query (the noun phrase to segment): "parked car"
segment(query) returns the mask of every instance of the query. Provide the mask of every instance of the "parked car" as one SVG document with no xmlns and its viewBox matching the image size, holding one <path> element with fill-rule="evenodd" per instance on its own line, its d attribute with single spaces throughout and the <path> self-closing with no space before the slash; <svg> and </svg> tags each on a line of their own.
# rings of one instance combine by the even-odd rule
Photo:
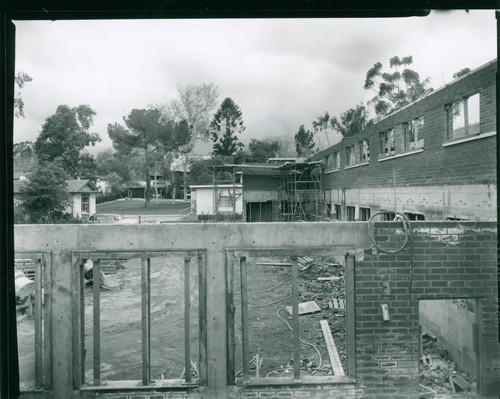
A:
<svg viewBox="0 0 500 399">
<path fill-rule="evenodd" d="M 111 214 L 97 213 L 89 216 L 88 221 L 89 223 L 106 224 L 138 224 L 138 218 L 125 218 L 121 215 L 115 214 Z"/>
</svg>

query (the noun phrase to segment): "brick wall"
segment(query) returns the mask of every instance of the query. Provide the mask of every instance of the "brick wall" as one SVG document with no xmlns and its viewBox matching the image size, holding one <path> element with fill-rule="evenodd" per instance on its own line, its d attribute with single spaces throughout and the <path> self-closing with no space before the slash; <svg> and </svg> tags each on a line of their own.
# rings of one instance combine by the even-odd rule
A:
<svg viewBox="0 0 500 399">
<path fill-rule="evenodd" d="M 496 131 L 496 100 L 495 83 L 496 61 L 462 78 L 451 83 L 418 102 L 411 105 L 384 119 L 354 136 L 345 139 L 336 145 L 313 156 L 311 160 L 323 160 L 327 155 L 336 151 L 340 151 L 341 164 L 338 172 L 324 174 L 323 185 L 324 189 L 341 188 L 358 188 L 404 186 L 451 185 L 460 184 L 496 184 L 496 140 L 494 136 L 445 147 L 441 146 L 446 141 L 447 113 L 444 105 L 455 101 L 463 96 L 480 92 L 480 133 L 487 133 Z M 424 151 L 380 162 L 378 161 L 380 150 L 379 133 L 395 127 L 396 133 L 402 133 L 402 124 L 424 115 Z M 353 144 L 357 152 L 358 141 L 369 140 L 370 160 L 368 165 L 345 170 L 345 148 Z M 401 150 L 403 145 L 400 137 L 396 134 L 396 156 Z M 396 173 L 393 181 L 393 169 Z"/>
<path fill-rule="evenodd" d="M 231 397 L 241 398 L 282 397 L 301 397 L 316 398 L 335 397 L 375 399 L 418 398 L 419 346 L 419 299 L 468 298 L 481 298 L 482 308 L 482 343 L 481 360 L 483 364 L 482 384 L 485 397 L 497 397 L 500 390 L 500 348 L 498 342 L 497 317 L 497 239 L 496 224 L 487 222 L 466 223 L 450 222 L 412 222 L 414 250 L 412 289 L 409 293 L 409 283 L 411 256 L 409 246 L 397 254 L 387 254 L 369 249 L 365 251 L 364 259 L 356 261 L 356 384 L 287 387 L 241 388 L 234 390 Z M 382 222 L 377 224 L 376 237 L 382 248 L 399 247 L 402 242 L 402 230 L 397 223 Z M 390 296 L 381 296 L 380 284 L 382 280 L 391 282 Z M 390 321 L 382 321 L 381 303 L 389 304 Z"/>
</svg>

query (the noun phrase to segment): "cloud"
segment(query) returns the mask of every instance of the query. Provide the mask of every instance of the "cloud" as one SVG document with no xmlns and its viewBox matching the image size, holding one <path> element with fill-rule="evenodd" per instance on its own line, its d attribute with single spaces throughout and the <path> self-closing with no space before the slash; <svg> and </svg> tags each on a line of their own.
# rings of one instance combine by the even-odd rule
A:
<svg viewBox="0 0 500 399">
<path fill-rule="evenodd" d="M 88 103 L 96 112 L 95 129 L 103 139 L 102 145 L 110 142 L 106 132 L 108 123 L 120 122 L 134 108 L 143 108 L 150 104 L 165 103 L 177 97 L 177 85 L 214 83 L 220 91 L 219 102 L 229 96 L 241 107 L 247 130 L 244 139 L 286 135 L 293 136 L 301 124 L 311 129 L 311 121 L 326 111 L 337 116 L 362 101 L 366 103 L 371 96 L 363 87 L 366 72 L 377 60 L 387 64 L 390 56 L 414 55 L 414 68 L 423 77 L 432 77 L 432 86 L 436 88 L 449 81 L 453 73 L 465 67 L 475 68 L 496 57 L 496 22 L 493 11 L 471 11 L 468 15 L 464 12 L 434 13 L 424 18 L 384 19 L 350 19 L 174 20 L 16 21 L 16 67 L 34 78 L 22 91 L 27 119 L 15 121 L 15 141 L 34 140 L 46 118 L 53 114 L 60 103 L 75 106 Z"/>
</svg>

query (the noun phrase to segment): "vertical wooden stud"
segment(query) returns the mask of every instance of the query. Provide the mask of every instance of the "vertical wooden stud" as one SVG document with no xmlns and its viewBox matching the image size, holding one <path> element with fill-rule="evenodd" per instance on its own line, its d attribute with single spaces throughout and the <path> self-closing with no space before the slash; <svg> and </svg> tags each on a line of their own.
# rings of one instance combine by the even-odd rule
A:
<svg viewBox="0 0 500 399">
<path fill-rule="evenodd" d="M 242 344 L 243 378 L 243 383 L 248 383 L 250 378 L 249 373 L 249 344 L 248 321 L 248 306 L 247 283 L 246 257 L 240 257 L 240 270 L 241 292 L 241 301 L 242 323 Z"/>
<path fill-rule="evenodd" d="M 150 258 L 141 258 L 141 299 L 142 331 L 142 385 L 150 385 Z"/>
<path fill-rule="evenodd" d="M 100 260 L 95 260 L 93 263 L 92 277 L 93 289 L 93 356 L 94 378 L 94 385 L 100 385 Z"/>
<path fill-rule="evenodd" d="M 347 365 L 348 375 L 351 377 L 356 377 L 356 371 L 355 367 L 356 363 L 355 326 L 355 256 L 347 254 L 345 257 L 346 272 L 345 277 L 346 309 L 347 343 Z"/>
<path fill-rule="evenodd" d="M 292 285 L 292 312 L 293 318 L 292 322 L 293 338 L 293 356 L 294 380 L 299 382 L 300 378 L 300 339 L 298 307 L 298 277 L 297 256 L 292 256 L 291 259 Z"/>
<path fill-rule="evenodd" d="M 52 389 L 52 289 L 51 291 L 52 283 L 52 253 L 48 254 L 43 254 L 42 258 L 44 274 L 44 309 L 45 307 L 44 316 L 44 351 L 43 384 L 45 389 Z"/>
<path fill-rule="evenodd" d="M 84 276 L 85 272 L 83 260 L 80 260 L 79 275 L 79 279 L 80 287 L 79 285 L 80 295 L 80 374 L 81 384 L 85 384 L 85 361 L 86 357 L 85 340 L 85 280 Z"/>
<path fill-rule="evenodd" d="M 226 329 L 227 353 L 227 370 L 228 374 L 227 379 L 227 385 L 235 385 L 235 350 L 234 327 L 235 310 L 234 301 L 234 257 L 232 253 L 226 252 L 226 287 L 227 325 Z"/>
<path fill-rule="evenodd" d="M 42 384 L 42 312 L 42 260 L 38 259 L 35 265 L 35 335 L 35 387 L 40 388 Z"/>
<path fill-rule="evenodd" d="M 190 342 L 190 308 L 191 304 L 190 297 L 190 263 L 191 257 L 185 257 L 184 260 L 184 316 L 185 350 L 185 382 L 187 383 L 191 381 L 191 365 Z"/>
<path fill-rule="evenodd" d="M 206 266 L 206 258 L 202 252 L 198 252 L 198 271 L 199 279 L 198 277 L 199 291 L 199 331 L 200 335 L 199 340 L 199 386 L 207 386 L 207 307 Z"/>
</svg>

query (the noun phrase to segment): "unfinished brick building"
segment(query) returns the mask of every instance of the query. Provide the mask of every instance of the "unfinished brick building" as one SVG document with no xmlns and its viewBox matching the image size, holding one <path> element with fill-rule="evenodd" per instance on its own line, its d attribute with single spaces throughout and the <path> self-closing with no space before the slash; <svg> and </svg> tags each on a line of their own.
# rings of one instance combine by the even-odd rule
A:
<svg viewBox="0 0 500 399">
<path fill-rule="evenodd" d="M 370 215 L 380 210 L 404 213 L 412 220 L 496 220 L 496 80 L 497 61 L 493 60 L 431 93 L 424 98 L 384 118 L 377 123 L 327 149 L 313 156 L 310 160 L 320 160 L 324 162 L 323 189 L 331 218 L 341 220 L 368 220 Z"/>
</svg>

